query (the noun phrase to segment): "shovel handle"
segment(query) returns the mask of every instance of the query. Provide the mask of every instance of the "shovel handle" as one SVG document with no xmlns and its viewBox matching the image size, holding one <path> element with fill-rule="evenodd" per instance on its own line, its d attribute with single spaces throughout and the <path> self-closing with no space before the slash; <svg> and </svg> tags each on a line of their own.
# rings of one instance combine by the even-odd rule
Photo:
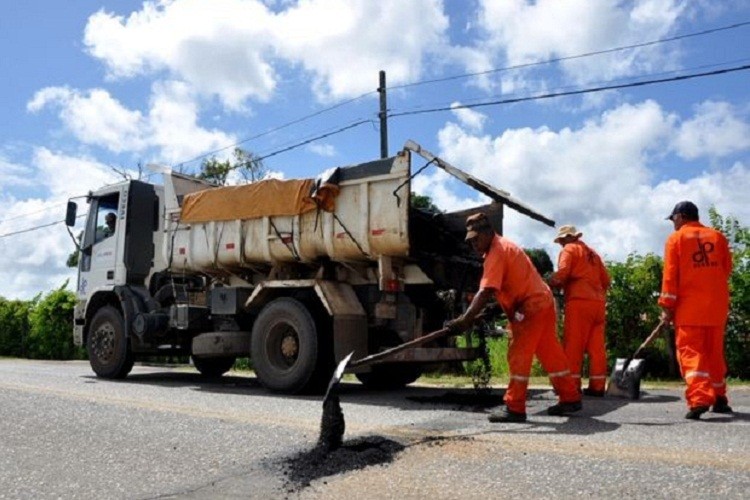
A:
<svg viewBox="0 0 750 500">
<path fill-rule="evenodd" d="M 646 347 L 660 334 L 662 330 L 668 324 L 662 319 L 660 322 L 648 337 L 644 341 L 638 348 L 635 352 L 632 357 L 634 359 L 638 357 L 642 350 Z"/>
<path fill-rule="evenodd" d="M 373 362 L 381 360 L 408 348 L 415 347 L 446 336 L 451 333 L 451 328 L 443 328 L 399 345 L 348 363 L 348 366 L 353 367 L 361 366 L 369 364 Z M 487 312 L 482 312 L 474 318 L 474 322 L 483 319 L 487 316 Z"/>
<path fill-rule="evenodd" d="M 350 367 L 355 367 L 365 365 L 382 359 L 408 348 L 424 344 L 447 335 L 452 331 L 448 328 L 444 328 L 428 334 L 385 350 L 348 363 Z"/>
</svg>

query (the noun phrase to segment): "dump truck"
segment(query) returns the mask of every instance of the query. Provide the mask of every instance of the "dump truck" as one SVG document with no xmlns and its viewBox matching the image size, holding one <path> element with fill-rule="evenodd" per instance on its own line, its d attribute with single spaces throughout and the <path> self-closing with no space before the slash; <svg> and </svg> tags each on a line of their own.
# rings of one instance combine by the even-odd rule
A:
<svg viewBox="0 0 750 500">
<path fill-rule="evenodd" d="M 136 360 L 157 356 L 190 357 L 197 371 L 208 377 L 218 377 L 230 370 L 237 358 L 249 358 L 258 380 L 271 391 L 294 393 L 324 388 L 337 362 L 353 351 L 355 360 L 427 334 L 462 311 L 481 274 L 481 260 L 464 241 L 464 218 L 474 210 L 484 210 L 500 232 L 505 205 L 551 226 L 555 223 L 504 192 L 447 163 L 410 140 L 396 156 L 333 169 L 314 179 L 282 180 L 268 179 L 240 186 L 219 186 L 175 171 L 165 171 L 163 185 L 127 179 L 87 194 L 88 211 L 79 248 L 77 300 L 74 310 L 74 342 L 86 347 L 93 372 L 101 378 L 125 378 Z M 483 354 L 473 346 L 458 347 L 452 338 L 407 350 L 354 372 L 366 386 L 395 388 L 414 382 L 429 363 L 474 360 Z M 412 206 L 411 179 L 430 165 L 438 167 L 491 199 L 475 209 L 446 213 Z M 69 200 L 65 224 L 75 226 L 78 204 Z M 412 162 L 421 157 L 425 164 L 413 170 Z"/>
</svg>

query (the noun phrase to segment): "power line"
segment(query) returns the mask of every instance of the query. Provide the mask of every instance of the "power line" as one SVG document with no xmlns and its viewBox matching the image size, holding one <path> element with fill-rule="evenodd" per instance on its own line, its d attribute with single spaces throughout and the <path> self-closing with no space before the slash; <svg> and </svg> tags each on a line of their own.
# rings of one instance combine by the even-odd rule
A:
<svg viewBox="0 0 750 500">
<path fill-rule="evenodd" d="M 706 72 L 683 75 L 668 78 L 656 79 L 620 84 L 595 87 L 562 92 L 558 92 L 515 98 L 505 99 L 480 103 L 435 108 L 423 110 L 415 110 L 389 114 L 389 118 L 412 115 L 448 111 L 452 111 L 456 109 L 467 109 L 487 106 L 507 104 L 552 98 L 598 92 L 608 90 L 612 90 L 643 86 L 654 84 L 679 81 L 746 70 L 750 69 L 750 65 L 739 66 Z"/>
<path fill-rule="evenodd" d="M 40 209 L 35 211 L 17 215 L 12 217 L 5 218 L 0 220 L 0 223 L 2 223 L 26 217 L 40 213 L 48 211 L 54 208 L 58 208 L 66 203 L 60 203 L 53 205 L 45 207 L 47 208 Z"/>
<path fill-rule="evenodd" d="M 750 21 L 745 21 L 739 23 L 701 31 L 645 42 L 584 53 L 570 56 L 566 56 L 539 61 L 492 69 L 478 72 L 461 74 L 442 78 L 426 80 L 393 86 L 389 87 L 389 90 L 443 82 L 501 72 L 554 63 L 599 55 L 675 41 L 688 38 L 702 36 L 719 32 L 738 28 L 750 25 Z"/>
<path fill-rule="evenodd" d="M 2 234 L 1 233 L 0 238 L 4 238 L 10 236 L 16 235 L 29 232 L 59 224 L 65 222 L 64 220 L 60 220 L 54 222 L 29 228 L 8 233 Z"/>
<path fill-rule="evenodd" d="M 41 225 L 31 227 L 16 231 L 3 234 L 0 234 L 0 238 L 4 238 L 10 236 L 31 232 L 40 229 L 53 226 L 65 222 L 65 220 L 60 220 Z M 85 213 L 76 216 L 76 219 L 82 218 L 87 216 L 89 214 Z"/>
<path fill-rule="evenodd" d="M 749 62 L 750 58 L 746 57 L 716 63 L 694 66 L 677 70 L 657 72 L 626 77 L 608 80 L 601 80 L 590 82 L 586 82 L 590 85 L 611 84 L 619 82 L 631 82 L 639 78 L 652 78 L 683 73 L 687 71 L 694 71 L 734 64 L 739 64 Z M 414 106 L 410 110 L 414 110 L 431 107 L 447 106 L 456 100 L 428 103 Z M 473 97 L 460 100 L 462 103 L 483 102 L 487 99 L 502 97 L 499 95 L 489 95 L 491 96 Z M 567 89 L 577 89 L 578 85 L 564 85 L 545 89 L 548 91 L 557 91 Z M 391 108 L 392 113 L 399 112 L 399 108 Z M 515 93 L 505 94 L 506 97 L 516 95 Z"/>
<path fill-rule="evenodd" d="M 331 132 L 316 136 L 306 140 L 296 143 L 292 145 L 275 151 L 257 158 L 257 161 L 261 161 L 265 159 L 299 147 L 333 135 L 336 135 L 345 131 L 367 123 L 374 123 L 374 120 L 369 119 L 365 119 L 353 123 L 335 130 Z"/>
<path fill-rule="evenodd" d="M 338 108 L 361 99 L 377 91 L 369 91 L 358 96 L 344 101 L 310 114 L 304 116 L 270 129 L 258 134 L 241 140 L 231 145 L 225 146 L 217 149 L 197 156 L 189 160 L 176 163 L 179 165 L 183 165 L 229 149 L 234 148 L 253 140 L 263 137 L 272 133 L 289 127 Z"/>
</svg>

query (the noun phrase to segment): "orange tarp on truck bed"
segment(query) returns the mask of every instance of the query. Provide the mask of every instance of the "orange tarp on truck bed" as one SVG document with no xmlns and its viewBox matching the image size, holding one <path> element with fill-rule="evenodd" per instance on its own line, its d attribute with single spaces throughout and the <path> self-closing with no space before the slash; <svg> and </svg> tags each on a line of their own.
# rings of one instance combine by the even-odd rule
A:
<svg viewBox="0 0 750 500">
<path fill-rule="evenodd" d="M 267 216 L 292 216 L 302 214 L 319 208 L 329 211 L 333 210 L 335 197 L 338 193 L 338 186 L 325 184 L 311 197 L 314 181 L 310 179 L 300 180 L 286 180 L 268 179 L 241 186 L 227 186 L 208 189 L 186 195 L 182 205 L 181 218 L 182 222 L 197 222 L 243 220 Z"/>
</svg>

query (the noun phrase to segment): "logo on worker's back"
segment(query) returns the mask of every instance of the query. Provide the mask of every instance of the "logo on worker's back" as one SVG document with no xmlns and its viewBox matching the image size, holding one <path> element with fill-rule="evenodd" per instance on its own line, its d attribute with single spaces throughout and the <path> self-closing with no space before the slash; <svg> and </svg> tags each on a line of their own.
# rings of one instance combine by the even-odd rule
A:
<svg viewBox="0 0 750 500">
<path fill-rule="evenodd" d="M 717 261 L 710 261 L 710 255 L 714 250 L 714 244 L 711 242 L 702 242 L 697 238 L 698 250 L 692 254 L 692 258 L 694 267 L 712 267 L 717 265 Z"/>
</svg>

